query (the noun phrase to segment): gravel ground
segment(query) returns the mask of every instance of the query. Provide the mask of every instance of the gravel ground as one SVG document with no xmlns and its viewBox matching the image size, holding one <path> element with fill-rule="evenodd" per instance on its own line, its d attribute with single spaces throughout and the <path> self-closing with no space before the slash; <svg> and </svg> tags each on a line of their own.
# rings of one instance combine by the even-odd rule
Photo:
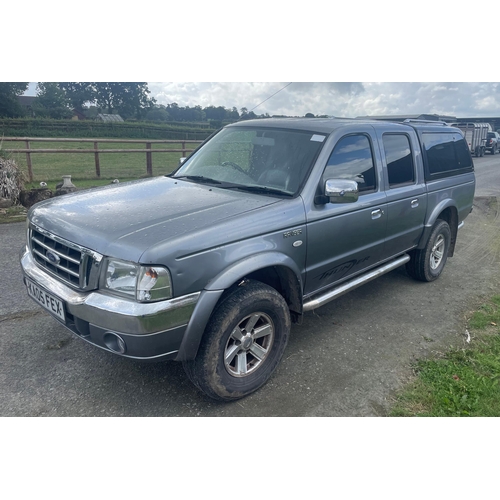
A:
<svg viewBox="0 0 500 500">
<path fill-rule="evenodd" d="M 21 223 L 0 225 L 0 374 L 1 416 L 385 416 L 389 410 L 394 393 L 412 376 L 411 364 L 414 360 L 464 342 L 466 318 L 481 301 L 500 291 L 500 219 L 497 199 L 499 156 L 475 159 L 478 181 L 474 210 L 459 233 L 455 256 L 449 260 L 442 276 L 434 283 L 420 283 L 411 279 L 402 267 L 305 316 L 304 325 L 295 325 L 283 361 L 269 383 L 256 393 L 238 402 L 215 403 L 198 392 L 187 379 L 180 364 L 170 362 L 158 364 L 138 363 L 104 352 L 77 339 L 28 298 L 22 282 L 17 256 L 24 240 L 25 225 Z"/>
</svg>

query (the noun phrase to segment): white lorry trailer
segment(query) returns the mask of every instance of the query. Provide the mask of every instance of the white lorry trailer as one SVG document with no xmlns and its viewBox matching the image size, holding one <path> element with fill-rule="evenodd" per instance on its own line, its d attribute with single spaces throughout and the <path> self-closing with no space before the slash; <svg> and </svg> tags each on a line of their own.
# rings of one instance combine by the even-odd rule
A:
<svg viewBox="0 0 500 500">
<path fill-rule="evenodd" d="M 492 131 L 490 124 L 488 123 L 461 122 L 450 125 L 461 130 L 471 153 L 477 157 L 481 157 L 484 156 L 486 150 L 487 134 Z"/>
</svg>

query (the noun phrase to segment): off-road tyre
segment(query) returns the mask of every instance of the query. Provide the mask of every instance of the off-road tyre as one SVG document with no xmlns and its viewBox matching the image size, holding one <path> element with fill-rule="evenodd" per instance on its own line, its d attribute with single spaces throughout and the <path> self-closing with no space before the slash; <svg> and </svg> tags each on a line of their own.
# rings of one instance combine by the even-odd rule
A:
<svg viewBox="0 0 500 500">
<path fill-rule="evenodd" d="M 411 259 L 406 265 L 406 270 L 411 277 L 420 281 L 430 282 L 436 280 L 441 274 L 446 263 L 451 240 L 451 231 L 447 222 L 439 218 L 433 227 L 426 245 L 423 249 L 417 249 L 410 252 Z"/>
<path fill-rule="evenodd" d="M 185 372 L 194 385 L 211 398 L 226 401 L 239 399 L 252 393 L 266 383 L 279 364 L 288 342 L 291 323 L 289 308 L 283 297 L 273 288 L 258 281 L 248 280 L 230 290 L 216 307 L 208 324 L 195 359 L 182 362 Z M 260 360 L 252 354 L 252 349 L 260 356 Z M 245 326 L 251 331 L 246 332 Z"/>
</svg>

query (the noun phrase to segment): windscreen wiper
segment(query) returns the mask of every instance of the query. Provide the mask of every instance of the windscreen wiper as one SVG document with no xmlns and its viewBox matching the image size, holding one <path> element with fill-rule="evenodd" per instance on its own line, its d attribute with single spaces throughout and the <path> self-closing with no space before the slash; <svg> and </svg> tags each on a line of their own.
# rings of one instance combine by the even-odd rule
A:
<svg viewBox="0 0 500 500">
<path fill-rule="evenodd" d="M 183 175 L 185 176 L 173 177 L 175 179 L 185 179 L 192 180 L 203 183 L 214 184 L 221 184 L 223 183 L 217 180 L 202 176 L 194 175 Z"/>
<path fill-rule="evenodd" d="M 284 196 L 293 197 L 293 193 L 282 190 L 276 188 L 272 188 L 264 186 L 252 186 L 236 185 L 230 187 L 241 190 L 259 193 L 268 194 L 274 194 Z"/>
</svg>

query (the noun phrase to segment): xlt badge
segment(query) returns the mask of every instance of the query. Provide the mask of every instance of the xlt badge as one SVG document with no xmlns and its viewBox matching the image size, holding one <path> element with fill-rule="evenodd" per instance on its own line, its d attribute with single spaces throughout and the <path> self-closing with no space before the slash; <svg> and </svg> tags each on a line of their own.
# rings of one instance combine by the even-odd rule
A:
<svg viewBox="0 0 500 500">
<path fill-rule="evenodd" d="M 302 229 L 295 229 L 297 230 L 286 231 L 288 232 L 283 233 L 283 238 L 288 238 L 293 236 L 297 236 L 301 234 L 302 234 Z"/>
</svg>

